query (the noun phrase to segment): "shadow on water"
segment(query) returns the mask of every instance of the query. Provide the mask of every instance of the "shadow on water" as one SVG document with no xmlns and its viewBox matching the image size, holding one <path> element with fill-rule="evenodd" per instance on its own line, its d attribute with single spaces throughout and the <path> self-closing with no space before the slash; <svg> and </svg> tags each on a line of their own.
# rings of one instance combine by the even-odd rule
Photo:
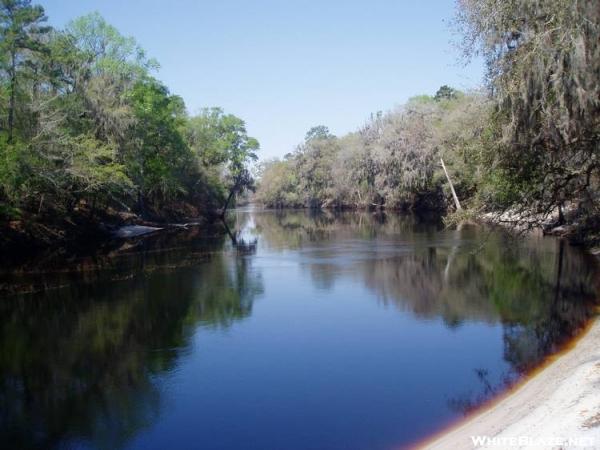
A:
<svg viewBox="0 0 600 450">
<path fill-rule="evenodd" d="M 161 411 L 161 395 L 153 378 L 176 370 L 178 359 L 189 351 L 190 339 L 196 326 L 227 327 L 251 315 L 253 299 L 263 291 L 260 274 L 251 272 L 251 259 L 237 257 L 226 249 L 227 243 L 222 236 L 213 236 L 208 242 L 195 229 L 185 233 L 128 243 L 115 254 L 104 254 L 85 258 L 63 268 L 51 267 L 50 272 L 42 273 L 38 265 L 34 274 L 15 274 L 13 294 L 0 301 L 0 438 L 5 448 L 39 448 L 68 447 L 83 442 L 98 448 L 121 448 L 136 433 L 152 424 Z M 9 284 L 9 275 L 4 273 L 4 283 Z M 37 292 L 22 294 L 19 290 Z"/>
<path fill-rule="evenodd" d="M 510 368 L 500 379 L 491 377 L 484 366 L 473 370 L 472 390 L 454 393 L 446 407 L 464 414 L 515 381 L 579 332 L 595 311 L 598 285 L 594 260 L 554 239 L 532 238 L 518 244 L 502 233 L 483 234 L 480 229 L 444 230 L 439 221 L 403 216 L 359 213 L 259 212 L 238 214 L 236 224 L 230 224 L 225 233 L 208 236 L 196 228 L 177 234 L 130 242 L 108 252 L 72 261 L 68 267 L 53 266 L 46 272 L 40 266 L 14 274 L 3 273 L 0 278 L 5 296 L 0 304 L 0 438 L 7 448 L 44 448 L 78 446 L 105 448 L 125 447 L 141 430 L 151 428 L 163 410 L 161 382 L 175 372 L 182 359 L 194 352 L 191 341 L 198 327 L 232 327 L 252 314 L 253 302 L 266 292 L 262 269 L 254 266 L 257 255 L 294 255 L 294 261 L 316 288 L 329 292 L 344 279 L 358 280 L 383 307 L 392 308 L 423 321 L 441 320 L 448 329 L 460 329 L 464 324 L 477 323 L 502 326 L 503 358 Z"/>
</svg>

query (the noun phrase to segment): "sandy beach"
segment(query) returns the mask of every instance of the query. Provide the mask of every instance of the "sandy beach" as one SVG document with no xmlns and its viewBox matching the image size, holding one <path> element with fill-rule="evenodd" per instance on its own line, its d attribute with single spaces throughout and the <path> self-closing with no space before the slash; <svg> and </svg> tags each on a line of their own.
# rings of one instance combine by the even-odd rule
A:
<svg viewBox="0 0 600 450">
<path fill-rule="evenodd" d="M 420 444 L 417 448 L 430 449 L 470 449 L 474 448 L 491 449 L 505 448 L 526 449 L 532 448 L 557 449 L 577 448 L 594 449 L 600 448 L 600 320 L 595 320 L 569 350 L 551 359 L 547 364 L 521 384 L 477 414 L 452 428 Z"/>
</svg>

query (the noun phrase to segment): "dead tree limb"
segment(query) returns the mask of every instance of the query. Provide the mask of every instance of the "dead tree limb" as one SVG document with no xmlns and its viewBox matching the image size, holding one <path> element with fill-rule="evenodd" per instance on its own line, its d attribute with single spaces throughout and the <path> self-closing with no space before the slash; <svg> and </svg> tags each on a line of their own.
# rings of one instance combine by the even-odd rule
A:
<svg viewBox="0 0 600 450">
<path fill-rule="evenodd" d="M 457 210 L 462 210 L 459 199 L 458 198 L 456 193 L 452 182 L 442 158 L 440 158 L 441 164 L 444 171 L 450 187 L 456 207 Z"/>
</svg>

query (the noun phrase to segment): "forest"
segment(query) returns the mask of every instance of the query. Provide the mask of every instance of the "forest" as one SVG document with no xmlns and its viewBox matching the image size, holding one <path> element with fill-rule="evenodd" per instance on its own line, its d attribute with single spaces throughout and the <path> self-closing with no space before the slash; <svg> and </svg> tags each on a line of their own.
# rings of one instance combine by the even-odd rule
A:
<svg viewBox="0 0 600 450">
<path fill-rule="evenodd" d="M 433 95 L 416 96 L 393 111 L 375 113 L 358 131 L 339 137 L 334 136 L 322 125 L 309 130 L 304 141 L 282 159 L 263 162 L 257 198 L 269 207 L 367 208 L 446 212 L 448 223 L 491 214 L 499 220 L 508 221 L 522 228 L 561 226 L 561 230 L 575 241 L 598 241 L 600 226 L 600 10 L 594 1 L 527 1 L 459 0 L 453 26 L 461 37 L 459 47 L 466 62 L 475 56 L 484 58 L 487 70 L 484 86 L 479 91 L 463 92 L 444 85 Z M 442 166 L 443 159 L 461 204 L 456 206 Z"/>
<path fill-rule="evenodd" d="M 205 108 L 196 115 L 187 113 L 183 99 L 170 93 L 168 88 L 152 75 L 159 67 L 132 38 L 123 36 L 96 12 L 74 20 L 63 31 L 48 26 L 43 8 L 25 0 L 1 0 L 0 5 L 0 226 L 2 230 L 0 244 L 49 244 L 98 233 L 100 224 L 117 224 L 129 221 L 162 221 L 213 216 L 225 209 L 237 193 L 253 186 L 247 164 L 257 159 L 258 141 L 247 135 L 244 121 L 218 108 Z"/>
<path fill-rule="evenodd" d="M 244 121 L 218 108 L 206 108 L 193 116 L 187 111 L 183 100 L 153 76 L 159 66 L 131 37 L 123 36 L 96 12 L 76 19 L 61 30 L 48 26 L 44 9 L 28 0 L 0 0 L 0 245 L 35 241 L 47 244 L 127 222 L 168 221 L 221 217 L 239 193 L 259 187 L 254 199 L 268 207 L 383 209 L 439 212 L 447 215 L 448 224 L 489 214 L 526 226 L 559 227 L 575 241 L 597 241 L 600 224 L 600 32 L 600 12 L 595 1 L 526 1 L 458 0 L 453 26 L 461 38 L 459 45 L 464 60 L 483 56 L 488 69 L 482 89 L 465 92 L 444 85 L 433 95 L 417 95 L 393 111 L 375 113 L 357 131 L 337 137 L 322 125 L 311 128 L 297 148 L 281 159 L 256 164 L 259 142 L 247 134 Z M 459 204 L 452 199 L 448 176 L 453 184 Z"/>
</svg>

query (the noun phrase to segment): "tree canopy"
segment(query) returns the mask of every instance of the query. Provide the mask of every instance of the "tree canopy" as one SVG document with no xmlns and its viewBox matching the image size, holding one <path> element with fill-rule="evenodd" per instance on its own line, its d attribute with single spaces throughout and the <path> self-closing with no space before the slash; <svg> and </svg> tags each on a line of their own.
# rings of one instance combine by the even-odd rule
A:
<svg viewBox="0 0 600 450">
<path fill-rule="evenodd" d="M 258 198 L 269 206 L 287 206 L 360 208 L 381 207 L 396 209 L 444 209 L 446 194 L 439 160 L 442 156 L 455 168 L 457 188 L 462 196 L 472 193 L 477 177 L 475 173 L 483 162 L 480 155 L 489 103 L 483 94 L 475 92 L 465 94 L 446 86 L 440 89 L 441 95 L 415 97 L 401 107 L 386 114 L 376 113 L 358 131 L 338 138 L 330 134 L 326 126 L 313 127 L 295 151 L 282 161 L 275 160 L 264 164 L 261 176 Z"/>
<path fill-rule="evenodd" d="M 247 167 L 257 159 L 258 141 L 248 136 L 242 120 L 217 108 L 204 109 L 196 116 L 189 115 L 182 98 L 171 93 L 167 87 L 152 75 L 159 64 L 147 55 L 134 38 L 124 36 L 96 12 L 76 19 L 60 30 L 45 26 L 46 18 L 43 8 L 25 0 L 0 0 L 0 220 L 28 219 L 23 224 L 39 221 L 60 220 L 119 211 L 133 211 L 145 218 L 162 219 L 213 214 L 254 182 Z"/>
</svg>

